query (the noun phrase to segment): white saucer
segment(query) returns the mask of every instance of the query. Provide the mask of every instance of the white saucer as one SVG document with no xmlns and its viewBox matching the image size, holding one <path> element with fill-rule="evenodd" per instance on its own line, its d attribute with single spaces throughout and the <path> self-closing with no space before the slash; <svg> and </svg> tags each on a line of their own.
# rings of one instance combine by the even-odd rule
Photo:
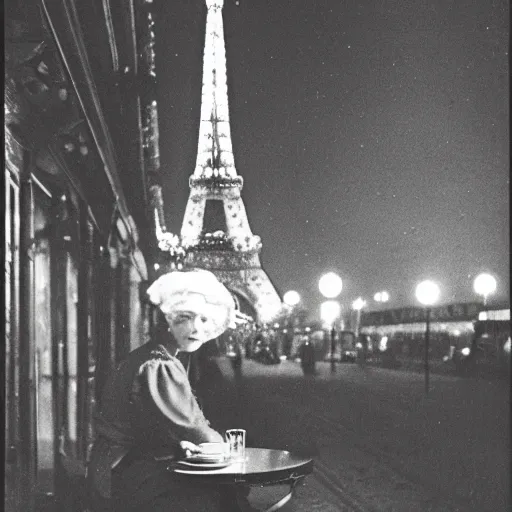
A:
<svg viewBox="0 0 512 512">
<path fill-rule="evenodd" d="M 220 463 L 225 461 L 224 454 L 196 454 L 190 456 L 186 458 L 186 461 L 190 463 Z"/>
<path fill-rule="evenodd" d="M 179 460 L 178 463 L 189 468 L 204 469 L 217 469 L 221 468 L 226 467 L 233 462 L 228 460 L 223 461 L 199 462 L 191 462 L 183 460 Z"/>
</svg>

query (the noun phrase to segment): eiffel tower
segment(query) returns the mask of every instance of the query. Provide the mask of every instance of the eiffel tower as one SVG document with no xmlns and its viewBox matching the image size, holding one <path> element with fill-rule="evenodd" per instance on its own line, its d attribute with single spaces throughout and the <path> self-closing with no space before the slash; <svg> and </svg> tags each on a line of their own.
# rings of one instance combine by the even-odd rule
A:
<svg viewBox="0 0 512 512">
<path fill-rule="evenodd" d="M 281 310 L 282 302 L 272 283 L 261 265 L 259 255 L 262 246 L 260 238 L 252 233 L 241 194 L 244 179 L 238 175 L 235 167 L 230 130 L 227 85 L 226 62 L 222 11 L 224 0 L 206 0 L 207 12 L 203 67 L 202 97 L 197 156 L 195 170 L 189 179 L 190 193 L 181 230 L 182 243 L 189 249 L 184 263 L 187 268 L 201 268 L 211 270 L 234 295 L 242 311 L 252 315 L 260 323 L 270 323 Z"/>
</svg>

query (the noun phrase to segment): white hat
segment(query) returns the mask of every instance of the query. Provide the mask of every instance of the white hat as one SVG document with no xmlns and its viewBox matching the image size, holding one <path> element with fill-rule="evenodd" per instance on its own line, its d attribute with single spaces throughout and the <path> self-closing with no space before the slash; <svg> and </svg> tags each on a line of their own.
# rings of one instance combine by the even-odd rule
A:
<svg viewBox="0 0 512 512">
<path fill-rule="evenodd" d="M 233 321 L 235 310 L 235 303 L 230 293 L 224 285 L 216 278 L 214 274 L 206 270 L 199 269 L 194 271 L 184 272 L 176 271 L 165 274 L 157 279 L 147 290 L 151 302 L 159 307 L 165 315 L 173 315 L 180 311 L 191 311 L 203 315 L 207 318 L 207 339 L 215 338 L 224 332 Z"/>
</svg>

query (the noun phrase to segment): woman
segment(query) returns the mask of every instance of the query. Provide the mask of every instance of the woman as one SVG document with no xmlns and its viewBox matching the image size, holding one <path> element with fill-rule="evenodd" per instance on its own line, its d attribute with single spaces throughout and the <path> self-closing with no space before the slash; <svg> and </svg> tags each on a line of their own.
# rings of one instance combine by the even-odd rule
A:
<svg viewBox="0 0 512 512">
<path fill-rule="evenodd" d="M 211 272 L 200 270 L 191 272 L 173 272 L 160 277 L 148 289 L 149 300 L 159 307 L 169 324 L 169 335 L 166 341 L 158 343 L 151 341 L 131 352 L 126 359 L 117 366 L 106 383 L 96 420 L 96 439 L 92 451 L 88 471 L 91 499 L 94 512 L 107 509 L 117 511 L 202 511 L 219 510 L 220 493 L 218 489 L 204 486 L 191 488 L 186 478 L 167 470 L 170 461 L 201 450 L 197 445 L 203 442 L 223 442 L 222 435 L 210 427 L 198 405 L 190 386 L 185 369 L 176 356 L 178 352 L 193 352 L 207 341 L 218 336 L 237 320 L 233 299 L 228 291 Z"/>
<path fill-rule="evenodd" d="M 299 356 L 301 360 L 301 366 L 303 370 L 304 375 L 314 375 L 316 372 L 316 362 L 314 345 L 310 340 L 308 336 L 303 336 L 301 345 L 299 349 Z"/>
</svg>

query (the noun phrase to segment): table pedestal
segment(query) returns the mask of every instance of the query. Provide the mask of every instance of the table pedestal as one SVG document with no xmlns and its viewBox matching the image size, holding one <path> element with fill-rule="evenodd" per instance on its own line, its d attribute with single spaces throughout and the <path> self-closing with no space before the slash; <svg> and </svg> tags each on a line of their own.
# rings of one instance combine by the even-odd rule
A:
<svg viewBox="0 0 512 512">
<path fill-rule="evenodd" d="M 246 457 L 244 461 L 231 464 L 224 468 L 208 470 L 192 470 L 188 467 L 184 469 L 179 467 L 179 463 L 174 464 L 168 469 L 177 473 L 190 475 L 191 480 L 226 485 L 235 486 L 236 501 L 240 512 L 275 512 L 289 502 L 298 483 L 313 471 L 313 463 L 312 459 L 298 456 L 283 450 L 274 450 L 259 448 L 246 448 Z M 247 496 L 247 488 L 256 487 L 277 486 L 275 485 L 286 485 L 290 487 L 287 494 L 269 507 L 259 511 L 248 503 Z"/>
<path fill-rule="evenodd" d="M 246 493 L 238 492 L 236 494 L 237 503 L 239 512 L 274 512 L 278 510 L 291 500 L 296 486 L 305 478 L 305 475 L 294 475 L 292 474 L 288 480 L 280 482 L 274 482 L 266 484 L 258 484 L 260 485 L 253 484 L 252 487 L 267 487 L 285 484 L 289 485 L 289 490 L 287 494 L 273 504 L 263 509 L 258 509 L 252 506 L 248 502 Z M 246 486 L 248 485 L 242 482 L 238 482 L 237 485 L 242 485 Z"/>
</svg>

